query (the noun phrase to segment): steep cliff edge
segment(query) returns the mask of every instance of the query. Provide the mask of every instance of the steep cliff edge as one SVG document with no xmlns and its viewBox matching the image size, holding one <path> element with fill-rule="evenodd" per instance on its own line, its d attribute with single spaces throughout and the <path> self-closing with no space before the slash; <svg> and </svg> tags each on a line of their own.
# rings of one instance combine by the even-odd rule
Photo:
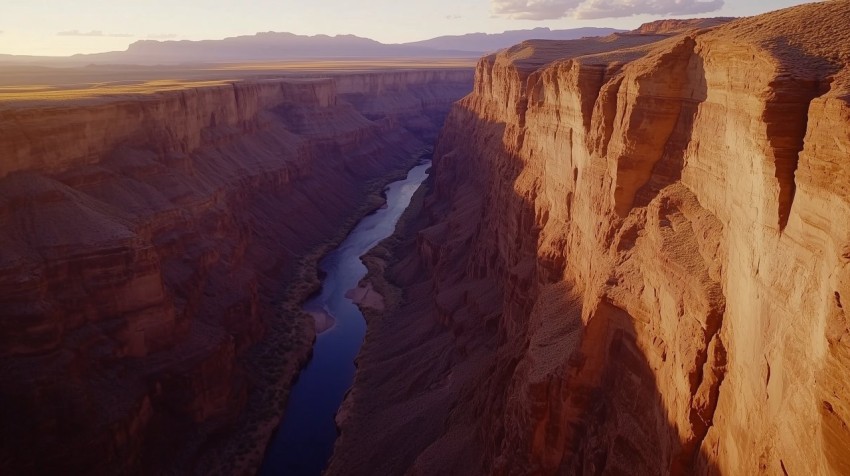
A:
<svg viewBox="0 0 850 476">
<path fill-rule="evenodd" d="M 0 394 L 0 471 L 18 474 L 44 473 L 155 474 L 163 471 L 236 474 L 255 468 L 283 409 L 289 383 L 308 356 L 314 335 L 313 323 L 297 306 L 313 286 L 310 262 L 372 206 L 386 179 L 412 164 L 437 133 L 451 103 L 471 90 L 471 70 L 423 70 L 236 82 L 135 95 L 33 103 L 19 101 L 0 104 Z"/>
<path fill-rule="evenodd" d="M 338 419 L 341 430 L 329 474 L 825 474 L 850 472 L 850 349 L 846 303 L 850 235 L 847 152 L 850 148 L 850 1 L 806 5 L 675 36 L 636 34 L 567 42 L 527 42 L 479 62 L 473 93 L 455 105 L 438 142 L 432 182 L 422 210 L 372 266 L 375 285 L 387 296 L 388 312 L 372 316 L 354 387 Z"/>
</svg>

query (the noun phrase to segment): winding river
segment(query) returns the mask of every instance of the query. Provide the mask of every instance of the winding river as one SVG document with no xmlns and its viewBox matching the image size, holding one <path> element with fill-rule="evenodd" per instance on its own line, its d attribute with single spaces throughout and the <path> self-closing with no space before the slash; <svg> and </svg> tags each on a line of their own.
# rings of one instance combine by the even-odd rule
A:
<svg viewBox="0 0 850 476">
<path fill-rule="evenodd" d="M 319 267 L 325 273 L 320 294 L 305 303 L 305 311 L 330 315 L 334 320 L 334 326 L 317 336 L 311 361 L 301 372 L 291 392 L 281 425 L 270 442 L 259 474 L 265 476 L 304 476 L 321 474 L 331 455 L 336 435 L 334 417 L 355 374 L 354 360 L 362 344 L 366 330 L 365 319 L 357 306 L 345 294 L 356 287 L 367 271 L 360 258 L 378 243 L 392 234 L 401 215 L 409 205 L 413 194 L 427 177 L 431 161 L 423 161 L 409 171 L 405 179 L 391 183 L 385 190 L 386 206 L 363 218 L 338 248 L 321 260 Z"/>
</svg>

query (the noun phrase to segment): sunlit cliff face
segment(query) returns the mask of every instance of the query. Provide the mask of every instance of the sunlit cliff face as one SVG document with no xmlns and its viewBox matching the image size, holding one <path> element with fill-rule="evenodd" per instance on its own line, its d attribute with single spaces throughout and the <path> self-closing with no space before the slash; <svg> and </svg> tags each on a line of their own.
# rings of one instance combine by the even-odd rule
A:
<svg viewBox="0 0 850 476">
<path fill-rule="evenodd" d="M 453 107 L 435 153 L 435 178 L 416 227 L 385 263 L 384 276 L 406 296 L 385 318 L 376 319 L 365 344 L 330 474 L 366 474 L 378 464 L 383 472 L 479 474 L 714 474 L 842 474 L 848 459 L 847 322 L 843 309 L 847 285 L 847 170 L 844 150 L 850 150 L 847 42 L 838 43 L 850 3 L 834 2 L 789 9 L 716 27 L 656 37 L 649 28 L 640 36 L 558 43 L 531 41 L 480 61 L 473 93 Z M 365 445 L 357 437 L 364 434 L 387 435 Z M 394 460 L 378 460 L 392 443 Z M 398 373 L 400 362 L 416 371 Z M 415 435 L 406 445 L 397 435 Z"/>
</svg>

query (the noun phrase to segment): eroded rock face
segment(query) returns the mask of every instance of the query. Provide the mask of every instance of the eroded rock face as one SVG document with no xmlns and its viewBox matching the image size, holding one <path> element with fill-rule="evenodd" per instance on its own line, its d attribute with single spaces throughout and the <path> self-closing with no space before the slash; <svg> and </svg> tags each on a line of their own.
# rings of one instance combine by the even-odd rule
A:
<svg viewBox="0 0 850 476">
<path fill-rule="evenodd" d="M 382 317 L 372 318 L 353 390 L 346 403 L 330 474 L 494 474 L 844 474 L 850 471 L 850 352 L 846 306 L 850 228 L 847 193 L 850 141 L 850 1 L 801 6 L 680 35 L 636 34 L 566 42 L 527 42 L 479 62 L 474 92 L 455 105 L 440 138 L 430 190 L 423 208 L 384 264 L 383 275 L 400 289 L 378 289 L 386 295 L 403 293 Z"/>
<path fill-rule="evenodd" d="M 0 472 L 20 473 L 45 472 L 119 474 L 200 471 L 242 472 L 256 466 L 285 401 L 288 384 L 308 355 L 314 335 L 312 320 L 277 305 L 288 286 L 296 284 L 299 258 L 341 234 L 388 173 L 404 169 L 436 134 L 452 102 L 470 91 L 472 72 L 437 70 L 237 83 L 123 98 L 103 98 L 73 103 L 9 104 L 0 107 L 0 318 Z"/>
</svg>

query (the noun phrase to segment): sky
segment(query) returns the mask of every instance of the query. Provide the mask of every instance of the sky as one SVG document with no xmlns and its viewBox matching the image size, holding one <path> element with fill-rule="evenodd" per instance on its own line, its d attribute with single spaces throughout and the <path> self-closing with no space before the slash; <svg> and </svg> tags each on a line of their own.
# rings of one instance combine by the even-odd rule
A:
<svg viewBox="0 0 850 476">
<path fill-rule="evenodd" d="M 415 0 L 48 0 L 0 0 L 0 54 L 67 56 L 71 54 L 123 50 L 132 42 L 144 39 L 175 40 L 218 39 L 267 31 L 290 32 L 298 34 L 354 34 L 387 43 L 415 41 L 445 35 L 478 32 L 497 33 L 502 31 L 543 27 L 558 29 L 592 26 L 632 29 L 645 22 L 668 17 L 747 16 L 807 2 L 799 0 Z"/>
</svg>

